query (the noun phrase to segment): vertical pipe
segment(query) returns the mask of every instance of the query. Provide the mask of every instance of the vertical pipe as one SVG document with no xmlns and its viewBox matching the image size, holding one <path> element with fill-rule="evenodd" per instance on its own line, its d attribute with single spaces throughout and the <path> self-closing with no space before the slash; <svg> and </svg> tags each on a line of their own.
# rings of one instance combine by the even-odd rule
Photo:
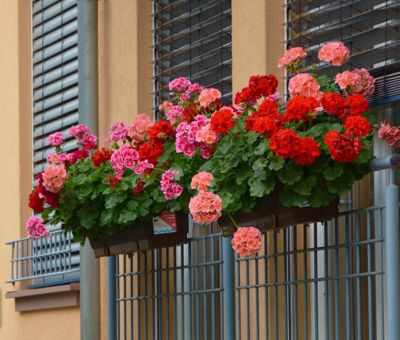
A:
<svg viewBox="0 0 400 340">
<path fill-rule="evenodd" d="M 223 255 L 223 312 L 224 336 L 225 340 L 231 340 L 236 338 L 235 333 L 235 296 L 234 287 L 235 283 L 234 270 L 234 255 L 233 250 L 231 244 L 231 237 L 224 237 L 222 241 Z"/>
<path fill-rule="evenodd" d="M 96 135 L 98 132 L 98 80 L 97 33 L 97 0 L 78 0 L 78 68 L 79 106 L 80 122 L 86 124 Z M 87 239 L 80 251 L 81 271 L 80 298 L 80 308 L 81 340 L 96 340 L 100 339 L 100 298 L 99 273 L 99 262 L 95 257 Z"/>
<path fill-rule="evenodd" d="M 399 291 L 400 281 L 400 263 L 399 244 L 400 240 L 399 235 L 399 213 L 398 209 L 399 195 L 399 190 L 398 186 L 394 184 L 394 169 L 389 169 L 392 173 L 391 183 L 386 188 L 385 196 L 386 200 L 386 233 L 385 237 L 386 245 L 386 279 L 387 289 L 386 287 L 387 300 L 388 340 L 396 340 L 400 339 L 400 295 Z"/>
<path fill-rule="evenodd" d="M 108 340 L 116 340 L 116 300 L 115 302 L 116 296 L 116 277 L 115 279 L 116 271 L 116 264 L 117 256 L 112 256 L 107 259 L 108 273 L 108 278 L 107 276 L 108 284 Z"/>
</svg>

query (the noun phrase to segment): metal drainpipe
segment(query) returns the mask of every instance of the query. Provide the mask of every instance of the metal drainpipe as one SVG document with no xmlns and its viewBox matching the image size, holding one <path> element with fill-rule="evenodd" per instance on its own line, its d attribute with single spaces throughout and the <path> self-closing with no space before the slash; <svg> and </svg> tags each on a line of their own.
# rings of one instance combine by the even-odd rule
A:
<svg viewBox="0 0 400 340">
<path fill-rule="evenodd" d="M 388 340 L 396 340 L 400 339 L 400 295 L 399 291 L 400 283 L 400 250 L 399 246 L 400 242 L 399 221 L 399 188 L 395 183 L 395 171 L 396 167 L 400 167 L 400 155 L 395 154 L 384 158 L 375 160 L 371 162 L 371 170 L 376 171 L 387 169 L 390 171 L 390 182 L 385 189 L 386 217 L 385 239 L 386 261 L 386 312 L 387 320 Z"/>
<path fill-rule="evenodd" d="M 236 324 L 235 323 L 235 279 L 234 275 L 235 271 L 234 269 L 235 263 L 234 255 L 231 243 L 232 237 L 223 237 L 222 241 L 223 263 L 223 331 L 224 335 L 223 339 L 227 340 L 231 340 L 236 338 L 235 331 Z"/>
<path fill-rule="evenodd" d="M 98 61 L 97 6 L 97 0 L 78 0 L 78 75 L 79 97 L 79 108 L 80 122 L 85 124 L 92 130 L 94 134 L 98 135 Z M 94 257 L 94 253 L 87 239 L 85 244 L 80 250 L 80 318 L 81 340 L 100 340 L 100 307 L 99 260 Z"/>
</svg>

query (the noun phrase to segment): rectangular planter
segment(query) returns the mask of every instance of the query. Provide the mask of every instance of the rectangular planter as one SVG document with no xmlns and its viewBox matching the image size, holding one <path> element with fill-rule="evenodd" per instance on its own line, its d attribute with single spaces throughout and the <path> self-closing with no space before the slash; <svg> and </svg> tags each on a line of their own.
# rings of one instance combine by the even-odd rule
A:
<svg viewBox="0 0 400 340">
<path fill-rule="evenodd" d="M 175 213 L 163 213 L 159 219 L 155 221 L 139 221 L 132 225 L 126 227 L 113 236 L 108 236 L 97 239 L 89 238 L 90 243 L 94 251 L 96 258 L 121 254 L 131 254 L 140 251 L 145 251 L 158 248 L 173 246 L 179 244 L 187 243 L 188 223 L 188 215 L 182 212 Z M 167 219 L 170 225 L 174 225 L 174 230 L 163 228 L 163 224 Z"/>
<path fill-rule="evenodd" d="M 278 197 L 277 191 L 274 192 L 262 199 L 257 207 L 250 213 L 240 213 L 232 214 L 232 216 L 238 226 L 254 226 L 265 232 L 270 229 L 279 229 L 298 224 L 306 224 L 316 222 L 327 221 L 337 217 L 338 213 L 339 197 L 333 201 L 328 206 L 322 207 L 287 207 L 283 206 Z M 218 224 L 221 226 L 224 236 L 228 236 L 233 235 L 235 229 L 232 222 L 228 216 L 223 216 L 218 220 Z"/>
</svg>

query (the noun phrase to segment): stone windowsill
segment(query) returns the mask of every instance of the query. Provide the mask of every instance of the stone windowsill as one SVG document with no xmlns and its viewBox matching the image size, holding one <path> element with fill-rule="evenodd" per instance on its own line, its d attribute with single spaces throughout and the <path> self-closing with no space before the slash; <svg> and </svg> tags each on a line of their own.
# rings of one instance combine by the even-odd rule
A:
<svg viewBox="0 0 400 340">
<path fill-rule="evenodd" d="M 79 302 L 80 288 L 79 283 L 69 283 L 71 284 L 64 285 L 41 288 L 20 290 L 6 292 L 5 297 L 8 299 L 15 299 L 15 310 L 18 312 L 23 312 L 39 310 L 79 306 Z"/>
</svg>

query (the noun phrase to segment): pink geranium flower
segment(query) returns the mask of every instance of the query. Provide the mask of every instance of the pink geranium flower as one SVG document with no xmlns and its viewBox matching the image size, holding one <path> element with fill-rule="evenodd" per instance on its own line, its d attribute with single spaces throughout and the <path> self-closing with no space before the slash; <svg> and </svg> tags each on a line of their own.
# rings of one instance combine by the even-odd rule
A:
<svg viewBox="0 0 400 340">
<path fill-rule="evenodd" d="M 106 140 L 108 143 L 113 142 L 125 142 L 126 140 L 127 135 L 128 131 L 127 127 L 122 123 L 116 123 L 111 126 L 108 131 L 107 135 Z"/>
<path fill-rule="evenodd" d="M 381 123 L 381 127 L 378 131 L 378 136 L 385 141 L 391 146 L 395 148 L 400 148 L 400 128 L 385 123 Z"/>
<path fill-rule="evenodd" d="M 134 148 L 129 145 L 124 145 L 111 154 L 111 164 L 117 177 L 120 178 L 122 177 L 125 169 L 131 169 L 133 170 L 139 157 L 138 152 Z"/>
<path fill-rule="evenodd" d="M 161 187 L 161 190 L 166 200 L 170 200 L 174 199 L 178 197 L 182 194 L 183 190 L 182 186 L 181 186 L 175 181 L 177 174 L 178 176 L 178 171 L 176 170 L 169 169 L 163 173 L 160 183 Z"/>
<path fill-rule="evenodd" d="M 89 129 L 85 124 L 79 124 L 75 126 L 72 126 L 69 130 L 70 135 L 75 137 L 79 139 L 83 137 L 83 135 L 91 131 Z"/>
<path fill-rule="evenodd" d="M 352 71 L 345 71 L 336 75 L 335 81 L 339 86 L 342 90 L 346 90 L 346 92 L 350 94 L 355 93 L 360 94 L 365 96 L 373 93 L 375 89 L 375 79 L 369 73 L 366 69 L 362 68 L 360 69 L 355 69 Z"/>
<path fill-rule="evenodd" d="M 260 230 L 251 226 L 246 227 L 242 227 L 238 228 L 233 237 L 231 242 L 234 250 L 236 252 L 241 256 L 247 257 L 248 256 L 253 256 L 257 254 L 260 250 L 261 246 L 261 234 Z"/>
<path fill-rule="evenodd" d="M 196 135 L 196 141 L 198 142 L 202 142 L 208 144 L 215 144 L 213 143 L 217 142 L 218 138 L 217 134 L 210 128 L 210 124 L 208 124 L 200 128 Z"/>
<path fill-rule="evenodd" d="M 204 192 L 208 190 L 208 188 L 213 180 L 213 175 L 209 172 L 203 171 L 193 176 L 191 183 L 191 187 L 192 189 L 196 189 L 200 192 Z"/>
<path fill-rule="evenodd" d="M 143 113 L 141 113 L 134 118 L 132 122 L 128 127 L 128 136 L 138 141 L 144 141 L 145 137 L 146 137 L 149 130 L 153 123 L 152 122 L 149 116 Z"/>
<path fill-rule="evenodd" d="M 57 132 L 48 136 L 47 143 L 48 145 L 57 146 L 61 145 L 64 141 L 64 137 L 62 133 L 61 132 Z"/>
<path fill-rule="evenodd" d="M 307 97 L 319 97 L 320 93 L 319 90 L 320 86 L 314 77 L 306 73 L 301 73 L 294 76 L 290 79 L 288 89 L 289 87 L 289 92 L 291 97 L 297 96 L 299 95 Z"/>
<path fill-rule="evenodd" d="M 300 61 L 306 57 L 307 53 L 300 47 L 294 47 L 290 49 L 285 51 L 283 55 L 278 61 L 278 67 L 280 68 L 289 66 L 292 62 L 296 61 Z"/>
<path fill-rule="evenodd" d="M 154 169 L 154 164 L 151 163 L 147 160 L 143 160 L 145 161 L 140 161 L 138 162 L 136 167 L 134 170 L 135 173 L 139 175 L 144 174 L 146 170 L 153 169 Z"/>
<path fill-rule="evenodd" d="M 201 106 L 205 108 L 209 106 L 209 104 L 210 104 L 221 98 L 221 93 L 218 89 L 212 88 L 204 88 L 200 93 L 199 98 L 199 102 Z"/>
<path fill-rule="evenodd" d="M 205 191 L 199 193 L 195 196 L 190 199 L 189 205 L 189 209 L 192 216 L 194 222 L 199 223 L 206 224 L 214 222 L 218 220 L 221 215 L 222 207 L 222 201 L 220 197 L 214 193 Z"/>
<path fill-rule="evenodd" d="M 187 78 L 183 77 L 179 77 L 175 79 L 174 79 L 169 82 L 169 90 L 172 91 L 177 91 L 181 92 L 185 90 L 190 86 L 191 82 Z"/>
<path fill-rule="evenodd" d="M 31 216 L 27 221 L 25 226 L 28 236 L 33 239 L 36 239 L 42 236 L 48 238 L 51 234 L 46 227 L 44 223 L 43 219 L 36 216 Z"/>
<path fill-rule="evenodd" d="M 318 58 L 323 61 L 330 63 L 335 66 L 340 66 L 349 60 L 350 54 L 349 49 L 341 42 L 329 42 L 321 47 L 318 54 Z"/>
<path fill-rule="evenodd" d="M 56 193 L 60 192 L 64 185 L 67 175 L 64 165 L 51 165 L 44 170 L 43 175 L 43 183 L 46 189 L 47 190 L 51 192 Z"/>
</svg>

